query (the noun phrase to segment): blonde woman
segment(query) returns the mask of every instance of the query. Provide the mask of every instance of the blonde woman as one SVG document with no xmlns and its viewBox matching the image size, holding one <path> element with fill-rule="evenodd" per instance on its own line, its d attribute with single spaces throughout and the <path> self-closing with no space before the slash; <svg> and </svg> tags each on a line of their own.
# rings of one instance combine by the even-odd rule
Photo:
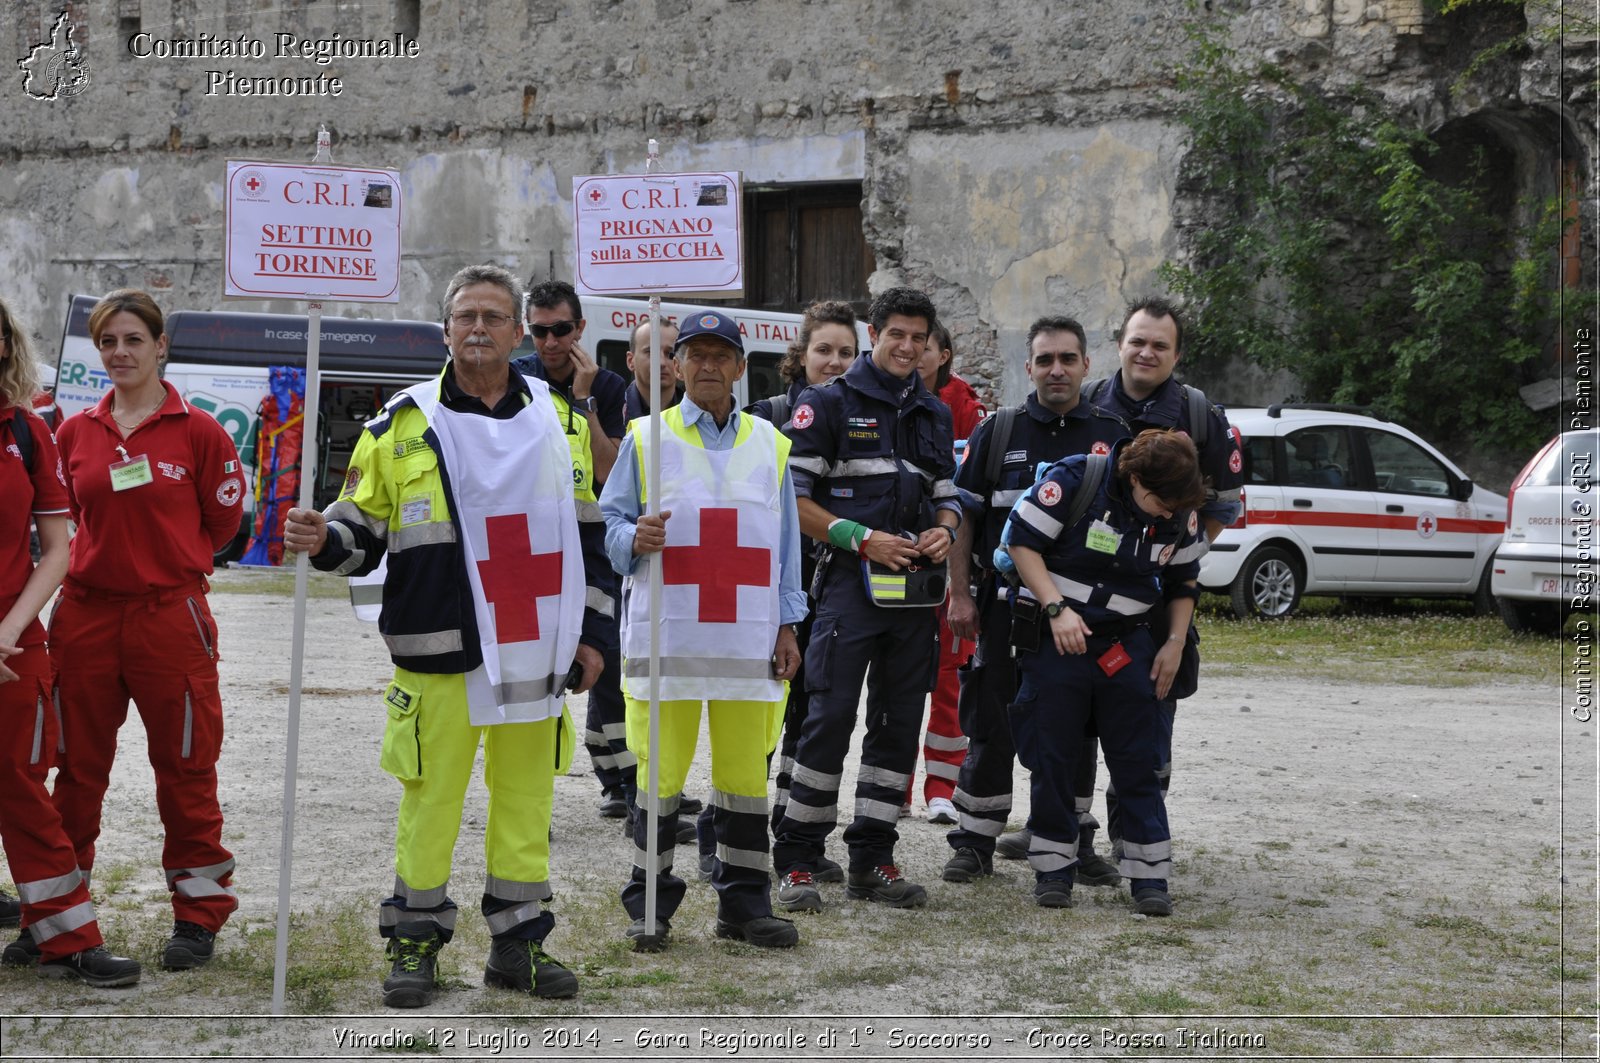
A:
<svg viewBox="0 0 1600 1063">
<path fill-rule="evenodd" d="M 0 509 L 0 837 L 19 890 L 24 931 L 2 954 L 7 965 L 37 965 L 41 977 L 76 979 L 97 988 L 137 983 L 141 966 L 133 960 L 111 955 L 103 946 L 86 882 L 45 784 L 58 743 L 58 724 L 50 699 L 51 665 L 39 613 L 61 582 L 69 564 L 68 501 L 54 440 L 46 425 L 30 409 L 39 388 L 39 374 L 25 333 L 4 303 L 0 301 L 0 497 L 7 501 Z M 30 552 L 30 521 L 36 525 L 42 552 L 36 565 Z"/>
</svg>

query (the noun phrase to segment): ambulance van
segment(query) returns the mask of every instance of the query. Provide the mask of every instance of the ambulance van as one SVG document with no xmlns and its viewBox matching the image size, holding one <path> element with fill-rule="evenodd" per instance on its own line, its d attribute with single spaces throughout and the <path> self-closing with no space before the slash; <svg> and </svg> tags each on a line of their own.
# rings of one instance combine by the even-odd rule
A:
<svg viewBox="0 0 1600 1063">
<path fill-rule="evenodd" d="M 303 315 L 180 310 L 165 316 L 170 345 L 164 375 L 192 405 L 214 416 L 233 438 L 249 480 L 245 496 L 247 508 L 254 498 L 255 446 L 271 366 L 304 367 L 308 318 Z M 323 316 L 321 325 L 319 422 L 313 502 L 321 509 L 336 497 L 361 426 L 398 390 L 439 373 L 447 356 L 442 326 L 437 322 Z M 97 297 L 76 294 L 71 296 L 56 369 L 56 401 L 63 419 L 97 404 L 111 385 L 88 334 L 87 321 Z M 735 390 L 740 405 L 784 390 L 776 368 L 790 341 L 798 337 L 800 315 L 718 307 L 735 318 L 745 339 L 749 368 Z M 583 300 L 587 325 L 581 342 L 602 365 L 631 380 L 625 355 L 632 331 L 649 316 L 647 301 L 593 297 Z M 247 543 L 254 507 L 246 511 L 239 537 L 217 555 L 220 562 L 237 558 Z M 706 307 L 663 302 L 661 316 L 674 323 Z M 534 353 L 531 340 L 525 337 L 513 357 Z M 866 328 L 858 324 L 858 335 L 865 350 Z"/>
</svg>

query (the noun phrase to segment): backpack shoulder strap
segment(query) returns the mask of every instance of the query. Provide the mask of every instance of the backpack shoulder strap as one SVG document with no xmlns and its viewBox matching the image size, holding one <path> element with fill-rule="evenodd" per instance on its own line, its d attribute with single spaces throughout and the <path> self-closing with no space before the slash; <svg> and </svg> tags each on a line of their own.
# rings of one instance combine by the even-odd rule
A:
<svg viewBox="0 0 1600 1063">
<path fill-rule="evenodd" d="M 1019 411 L 1019 407 L 1005 406 L 996 411 L 992 418 L 995 423 L 989 434 L 989 448 L 985 456 L 984 472 L 986 482 L 992 487 L 998 483 L 1005 456 Z"/>
<path fill-rule="evenodd" d="M 772 416 L 772 424 L 779 429 L 790 419 L 792 402 L 787 392 L 773 396 L 769 400 Z"/>
<path fill-rule="evenodd" d="M 1088 510 L 1104 481 L 1109 463 L 1109 455 L 1092 453 L 1087 455 L 1083 476 L 1073 496 L 1071 504 L 1063 524 L 1063 528 L 1072 528 L 1079 522 Z"/>
<path fill-rule="evenodd" d="M 24 466 L 30 473 L 34 472 L 33 455 L 34 450 L 32 433 L 23 406 L 15 406 L 13 410 L 13 436 L 21 455 Z"/>
<path fill-rule="evenodd" d="M 1190 426 L 1189 431 L 1197 450 L 1204 450 L 1208 437 L 1210 405 L 1204 392 L 1194 386 L 1185 384 L 1184 388 L 1186 396 Z"/>
</svg>

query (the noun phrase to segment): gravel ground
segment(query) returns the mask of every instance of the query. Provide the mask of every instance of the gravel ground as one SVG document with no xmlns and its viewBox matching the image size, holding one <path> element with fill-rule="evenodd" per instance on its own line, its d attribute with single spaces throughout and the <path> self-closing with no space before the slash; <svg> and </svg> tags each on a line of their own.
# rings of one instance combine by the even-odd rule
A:
<svg viewBox="0 0 1600 1063">
<path fill-rule="evenodd" d="M 389 885 L 397 787 L 376 765 L 387 663 L 380 638 L 335 598 L 310 600 L 292 893 L 296 919 L 288 1018 L 269 1018 L 292 602 L 282 595 L 228 593 L 258 576 L 224 572 L 211 599 L 220 625 L 229 731 L 220 768 L 227 841 L 237 856 L 240 911 L 219 940 L 219 959 L 202 973 L 164 974 L 153 963 L 170 918 L 159 862 L 160 831 L 137 715 L 127 723 L 94 881 L 111 943 L 148 961 L 142 984 L 128 991 L 94 991 L 41 982 L 26 971 L 0 971 L 0 1053 L 7 1057 L 121 1058 L 459 1055 L 480 1058 L 946 1058 L 1150 1056 L 1533 1058 L 1595 1055 L 1595 725 L 1564 721 L 1558 691 L 1522 683 L 1442 687 L 1295 680 L 1288 668 L 1203 678 L 1202 692 L 1180 708 L 1170 813 L 1179 850 L 1172 920 L 1133 916 L 1123 890 L 1079 888 L 1077 909 L 1045 912 L 1029 903 L 1026 868 L 1001 861 L 996 878 L 965 887 L 937 881 L 948 848 L 920 805 L 902 824 L 901 867 L 931 890 L 926 911 L 887 911 L 827 891 L 828 911 L 800 918 L 802 947 L 777 956 L 713 940 L 710 888 L 692 883 L 667 954 L 635 957 L 620 942 L 627 921 L 615 897 L 630 859 L 619 828 L 595 815 L 596 787 L 583 752 L 557 786 L 552 869 L 559 923 L 547 946 L 581 974 L 579 999 L 554 1005 L 481 986 L 485 939 L 474 901 L 481 889 L 484 789 L 473 783 L 455 861 L 462 930 L 442 961 L 446 989 L 424 1013 L 383 1012 L 376 904 Z M 704 796 L 709 775 L 701 763 L 688 790 Z M 1015 823 L 1026 814 L 1026 792 L 1020 775 Z"/>
</svg>

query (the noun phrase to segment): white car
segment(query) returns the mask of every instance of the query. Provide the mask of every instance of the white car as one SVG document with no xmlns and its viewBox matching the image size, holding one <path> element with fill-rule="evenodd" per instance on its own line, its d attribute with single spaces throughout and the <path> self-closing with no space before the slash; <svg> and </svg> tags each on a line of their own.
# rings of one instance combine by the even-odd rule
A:
<svg viewBox="0 0 1600 1063">
<path fill-rule="evenodd" d="M 1592 607 L 1595 578 L 1595 462 L 1600 453 L 1600 431 L 1569 431 L 1550 440 L 1521 471 L 1511 485 L 1504 539 L 1496 552 L 1492 585 L 1504 622 L 1514 631 L 1556 633 L 1568 613 Z"/>
<path fill-rule="evenodd" d="M 1292 614 L 1303 595 L 1472 598 L 1480 613 L 1493 611 L 1489 569 L 1504 530 L 1506 499 L 1477 485 L 1426 441 L 1396 423 L 1328 407 L 1285 405 L 1227 411 L 1232 426 L 1240 433 L 1244 455 L 1243 514 L 1220 535 L 1200 564 L 1199 584 L 1208 590 L 1229 595 L 1239 617 L 1282 618 Z"/>
</svg>

